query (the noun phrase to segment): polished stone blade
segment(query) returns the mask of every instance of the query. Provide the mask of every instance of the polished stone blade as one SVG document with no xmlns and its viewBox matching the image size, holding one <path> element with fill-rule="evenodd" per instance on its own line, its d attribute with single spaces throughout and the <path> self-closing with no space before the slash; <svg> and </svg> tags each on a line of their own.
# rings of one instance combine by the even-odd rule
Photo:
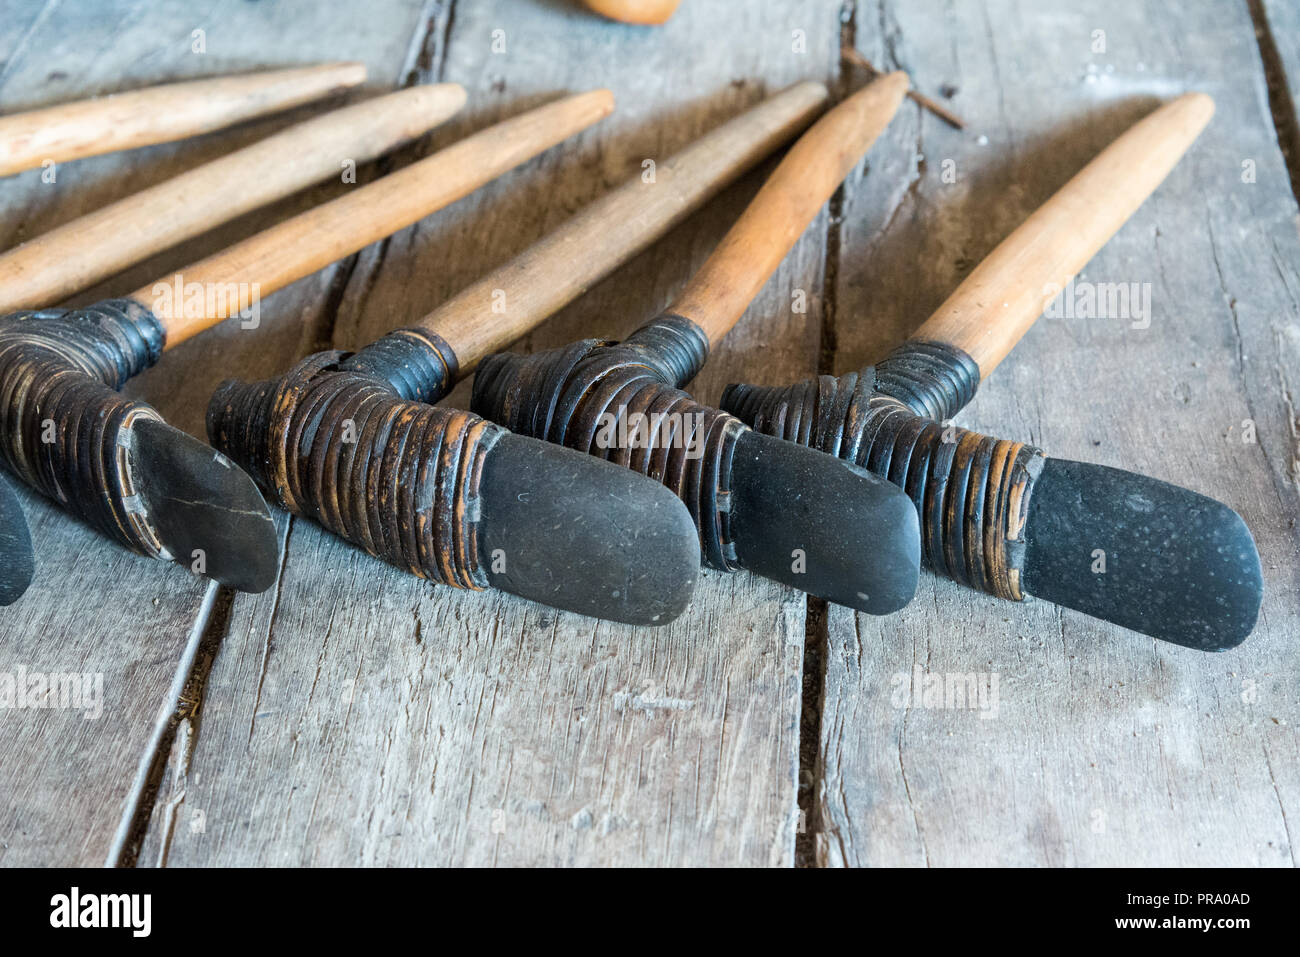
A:
<svg viewBox="0 0 1300 957">
<path fill-rule="evenodd" d="M 1184 488 L 1128 471 L 1049 457 L 1033 488 L 1025 531 L 1024 587 L 1031 594 L 1159 639 L 1207 651 L 1224 650 L 1241 643 L 1255 626 L 1263 594 L 1261 563 L 1254 541 L 1241 516 L 1224 504 Z"/>
<path fill-rule="evenodd" d="M 158 421 L 148 420 L 134 424 L 131 453 L 132 470 L 150 523 L 178 563 L 232 587 L 249 592 L 262 592 L 274 583 L 279 568 L 280 548 L 274 522 L 265 501 L 250 477 L 224 455 L 180 430 Z"/>
</svg>

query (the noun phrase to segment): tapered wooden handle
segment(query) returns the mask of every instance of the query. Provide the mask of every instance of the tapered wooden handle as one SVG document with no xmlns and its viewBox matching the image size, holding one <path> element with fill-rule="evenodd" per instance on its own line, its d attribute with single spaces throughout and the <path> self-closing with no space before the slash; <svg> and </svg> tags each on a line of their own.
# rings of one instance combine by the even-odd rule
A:
<svg viewBox="0 0 1300 957">
<path fill-rule="evenodd" d="M 1165 178 L 1211 118 L 1215 108 L 1210 96 L 1191 92 L 1159 108 L 1116 139 L 995 248 L 916 332 L 911 338 L 949 343 L 965 351 L 979 366 L 982 379 L 992 372 L 1041 314 L 1049 300 L 1093 257 Z"/>
<path fill-rule="evenodd" d="M 898 71 L 879 78 L 832 109 L 798 140 L 669 311 L 687 317 L 702 327 L 715 346 L 734 325 L 816 215 L 894 116 L 906 93 L 909 79 Z"/>
<path fill-rule="evenodd" d="M 59 162 L 180 139 L 226 127 L 247 119 L 293 107 L 363 83 L 367 72 L 362 63 L 344 62 L 170 84 L 0 117 L 0 176 L 43 165 L 47 161 Z"/>
<path fill-rule="evenodd" d="M 657 166 L 649 183 L 642 173 L 589 205 L 548 236 L 466 289 L 423 318 L 419 324 L 440 336 L 454 349 L 461 374 L 470 373 L 484 356 L 496 352 L 584 293 L 593 284 L 657 240 L 731 182 L 805 127 L 825 105 L 828 93 L 821 83 L 804 82 L 785 90 L 701 138 Z"/>
<path fill-rule="evenodd" d="M 317 117 L 72 221 L 0 256 L 0 315 L 19 308 L 38 308 L 55 302 L 157 252 L 307 186 L 372 159 L 428 131 L 455 113 L 465 103 L 465 90 L 457 84 L 443 84 L 406 89 Z"/>
<path fill-rule="evenodd" d="M 427 158 L 264 231 L 213 256 L 135 292 L 131 297 L 152 310 L 166 330 L 165 348 L 171 348 L 277 290 L 460 199 L 496 177 L 607 116 L 613 109 L 613 95 L 607 90 L 595 90 L 543 106 L 479 132 Z"/>
<path fill-rule="evenodd" d="M 611 19 L 633 24 L 648 25 L 658 25 L 668 21 L 680 4 L 681 0 L 584 0 L 587 7 Z"/>
</svg>

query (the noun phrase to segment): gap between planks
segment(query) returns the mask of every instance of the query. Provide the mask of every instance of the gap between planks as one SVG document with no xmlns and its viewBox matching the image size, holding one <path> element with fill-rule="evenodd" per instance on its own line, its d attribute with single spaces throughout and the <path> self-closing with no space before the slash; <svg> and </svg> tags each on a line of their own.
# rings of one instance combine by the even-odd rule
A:
<svg viewBox="0 0 1300 957">
<path fill-rule="evenodd" d="M 151 822 L 155 817 L 167 766 L 182 720 L 192 722 L 186 749 L 192 752 L 201 723 L 203 685 L 211 665 L 227 635 L 235 593 L 210 581 L 167 694 L 159 711 L 152 734 L 138 764 L 129 795 L 104 863 L 105 867 L 135 867 Z M 438 81 L 444 70 L 444 60 L 454 20 L 456 0 L 426 0 L 399 74 L 402 78 L 399 89 Z M 360 251 L 327 267 L 332 273 L 323 309 L 322 340 L 312 347 L 317 351 L 332 349 L 338 317 L 361 260 Z M 399 160 L 412 160 L 426 153 L 431 133 L 400 149 L 379 158 L 371 167 L 369 182 L 392 171 Z M 369 294 L 391 237 L 380 241 L 378 253 L 360 275 L 360 298 Z M 287 561 L 289 543 L 296 517 L 289 515 L 282 539 L 283 561 Z M 197 689 L 198 697 L 190 714 L 181 697 L 187 688 Z M 200 645 L 210 651 L 206 663 L 198 657 Z M 172 822 L 164 839 L 164 860 Z M 220 595 L 220 613 L 213 616 Z M 280 589 L 281 573 L 274 587 Z M 445 22 L 438 29 L 445 9 Z"/>
<path fill-rule="evenodd" d="M 167 698 L 169 705 L 160 711 L 150 743 L 137 768 L 135 784 L 106 862 L 109 866 L 125 862 L 123 857 L 140 821 L 148 821 L 158 794 L 143 799 L 150 786 L 151 773 L 166 750 L 163 746 L 170 725 L 173 735 L 181 696 L 192 677 L 198 651 L 211 625 L 221 625 L 220 616 L 213 618 L 218 589 L 212 584 L 206 593 Z M 811 805 L 805 806 L 803 782 L 807 774 L 813 785 L 808 802 L 816 802 L 818 778 L 822 772 L 818 743 L 823 704 L 822 671 L 828 636 L 824 603 L 807 600 L 805 666 L 800 714 L 800 802 L 809 831 L 800 835 L 794 866 L 819 866 L 808 852 L 820 816 Z M 1293 191 L 1300 199 L 1300 126 L 1287 84 L 1285 71 L 1260 0 L 1247 0 L 1266 76 L 1276 136 L 1287 162 Z M 441 71 L 454 16 L 455 2 L 446 3 L 447 19 L 439 38 L 435 27 L 445 5 L 439 0 L 429 0 L 410 49 L 403 87 L 418 81 L 421 72 Z M 357 256 L 331 267 L 336 273 L 326 312 L 331 340 L 341 304 L 357 273 Z M 830 372 L 835 349 L 835 318 L 834 283 L 827 284 L 821 324 L 821 346 L 818 372 Z M 838 226 L 843 200 L 843 187 L 832 201 L 825 265 L 828 280 L 839 266 Z M 841 34 L 853 42 L 858 8 L 856 3 L 843 4 Z M 383 257 L 383 248 L 359 278 L 363 298 Z M 392 160 L 384 160 L 380 175 L 392 168 Z M 803 745 L 806 738 L 814 743 L 811 756 Z M 428 68 L 420 62 L 428 56 Z"/>
</svg>

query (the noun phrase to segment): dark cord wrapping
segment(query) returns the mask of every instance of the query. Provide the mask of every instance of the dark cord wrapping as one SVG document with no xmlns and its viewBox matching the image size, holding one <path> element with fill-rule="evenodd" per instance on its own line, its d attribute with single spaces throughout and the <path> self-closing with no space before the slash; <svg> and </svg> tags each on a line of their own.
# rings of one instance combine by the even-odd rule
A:
<svg viewBox="0 0 1300 957">
<path fill-rule="evenodd" d="M 313 520 L 386 561 L 437 582 L 474 590 L 488 587 L 487 569 L 479 553 L 479 491 L 484 459 L 505 430 L 468 412 L 429 406 L 451 387 L 457 366 L 453 351 L 441 338 L 416 328 L 394 332 L 354 355 L 331 351 L 308 357 L 279 379 L 253 384 L 226 382 L 215 393 L 207 414 L 208 433 L 214 445 L 242 466 L 289 511 Z"/>
<path fill-rule="evenodd" d="M 903 488 L 918 508 L 922 529 L 923 561 L 931 568 L 964 584 L 1010 600 L 1023 600 L 1020 582 L 1024 545 L 1022 536 L 1032 483 L 1042 467 L 1043 453 L 1030 446 L 986 436 L 945 423 L 971 399 L 979 383 L 979 368 L 967 354 L 943 343 L 907 342 L 872 369 L 839 377 L 825 376 L 784 388 L 732 385 L 724 392 L 722 407 L 760 431 L 808 445 L 863 466 Z"/>
<path fill-rule="evenodd" d="M 153 557 L 168 557 L 137 504 L 130 466 L 130 431 L 140 419 L 162 419 L 149 405 L 123 397 L 116 391 L 130 378 L 158 362 L 166 335 L 160 322 L 145 306 L 122 298 L 71 311 L 24 312 L 0 317 L 0 456 L 11 471 L 85 522 L 130 548 Z M 45 423 L 53 423 L 52 442 L 44 441 L 51 434 Z"/>
<path fill-rule="evenodd" d="M 484 359 L 475 378 L 472 410 L 516 432 L 549 441 L 617 463 L 663 483 L 686 503 L 699 531 L 703 558 L 710 566 L 729 571 L 738 569 L 730 525 L 731 471 L 735 445 L 747 428 L 734 417 L 698 403 L 677 387 L 693 379 L 708 358 L 708 339 L 696 323 L 676 315 L 660 315 L 620 343 L 591 339 L 533 355 L 497 354 Z M 615 441 L 603 447 L 599 437 L 611 423 L 668 422 L 667 428 L 650 430 L 636 449 Z M 698 420 L 700 427 L 692 436 L 683 431 Z M 702 455 L 688 456 L 688 446 L 699 450 L 702 441 Z"/>
</svg>

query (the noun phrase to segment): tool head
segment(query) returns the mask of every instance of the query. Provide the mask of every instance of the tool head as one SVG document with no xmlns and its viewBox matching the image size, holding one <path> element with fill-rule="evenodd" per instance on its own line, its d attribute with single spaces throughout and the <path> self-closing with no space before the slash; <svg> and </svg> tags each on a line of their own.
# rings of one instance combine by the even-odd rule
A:
<svg viewBox="0 0 1300 957">
<path fill-rule="evenodd" d="M 335 352 L 310 357 L 278 379 L 260 383 L 226 383 L 214 396 L 207 419 L 211 441 L 246 468 L 284 508 L 311 519 L 396 566 L 436 582 L 473 590 L 491 586 L 562 609 L 630 624 L 666 624 L 682 612 L 690 598 L 700 561 L 693 521 L 679 500 L 656 483 L 572 451 L 518 436 L 471 413 L 403 398 L 408 394 L 431 394 L 447 371 L 428 336 L 406 335 L 390 339 L 385 348 L 347 358 Z"/>
<path fill-rule="evenodd" d="M 821 452 L 749 430 L 739 439 L 733 460 L 731 522 L 739 563 L 749 570 L 833 602 L 875 615 L 889 614 L 904 607 L 914 595 L 919 576 L 920 544 L 918 514 L 903 490 L 861 468 Z"/>
<path fill-rule="evenodd" d="M 1048 457 L 1032 491 L 1026 523 L 1025 588 L 1031 594 L 1166 641 L 1206 651 L 1224 650 L 1240 644 L 1254 627 L 1262 600 L 1262 571 L 1255 543 L 1242 518 L 1235 511 L 1212 499 L 1166 482 L 1103 466 Z"/>
<path fill-rule="evenodd" d="M 220 452 L 159 420 L 148 419 L 136 423 L 130 431 L 128 460 L 146 521 L 172 560 L 225 584 L 246 592 L 260 592 L 273 585 L 279 568 L 280 544 L 272 516 L 251 478 Z"/>
<path fill-rule="evenodd" d="M 10 605 L 24 593 L 30 584 L 34 574 L 34 555 L 29 529 L 20 503 L 9 483 L 0 477 L 0 606 Z"/>
<path fill-rule="evenodd" d="M 937 422 L 922 412 L 939 411 L 946 419 L 973 393 L 974 370 L 935 350 L 911 345 L 878 364 L 874 375 L 827 376 L 788 387 L 729 386 L 722 405 L 753 428 L 856 461 L 903 488 L 920 516 L 926 565 L 966 585 L 1015 601 L 1031 594 L 1156 638 L 1204 650 L 1221 650 L 1239 644 L 1254 627 L 1262 596 L 1260 559 L 1242 518 L 1221 503 L 1173 485 L 1120 470 L 1047 457 L 1038 449 Z"/>
<path fill-rule="evenodd" d="M 569 611 L 636 624 L 665 625 L 682 613 L 690 599 L 699 569 L 699 546 L 695 526 L 684 504 L 663 485 L 619 467 L 558 446 L 509 433 L 498 440 L 485 460 L 480 490 L 482 510 L 482 539 L 491 585 L 514 594 Z"/>
<path fill-rule="evenodd" d="M 256 591 L 268 587 L 275 578 L 279 549 L 269 512 L 251 480 L 211 448 L 165 424 L 155 410 L 116 391 L 127 379 L 153 364 L 161 353 L 164 334 L 158 319 L 141 302 L 109 300 L 72 311 L 26 312 L 0 318 L 0 401 L 6 412 L 0 423 L 0 458 L 16 475 L 84 521 L 133 550 L 154 558 L 167 558 L 241 589 Z"/>
</svg>

